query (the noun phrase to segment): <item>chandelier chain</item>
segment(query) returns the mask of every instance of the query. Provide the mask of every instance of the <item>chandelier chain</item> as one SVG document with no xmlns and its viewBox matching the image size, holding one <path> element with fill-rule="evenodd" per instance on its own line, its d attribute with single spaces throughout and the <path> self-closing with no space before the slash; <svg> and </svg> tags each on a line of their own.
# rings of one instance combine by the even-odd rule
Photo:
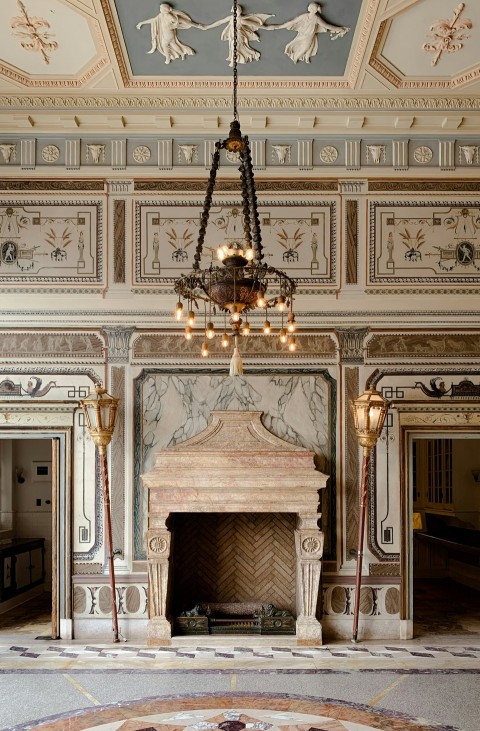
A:
<svg viewBox="0 0 480 731">
<path fill-rule="evenodd" d="M 200 268 L 200 264 L 209 216 L 215 186 L 216 176 L 220 161 L 220 151 L 223 146 L 218 140 L 215 144 L 215 151 L 212 156 L 212 165 L 206 192 L 197 242 L 197 245 L 194 257 L 193 269 L 197 270 Z"/>
<path fill-rule="evenodd" d="M 238 31 L 237 12 L 237 0 L 233 0 L 233 5 L 232 9 L 233 15 L 233 112 L 234 120 L 238 120 L 238 43 L 237 33 Z"/>
<path fill-rule="evenodd" d="M 242 160 L 251 209 L 251 215 L 253 219 L 253 246 L 255 253 L 255 257 L 260 263 L 263 259 L 263 250 L 261 230 L 257 206 L 257 199 L 254 182 L 253 166 L 248 138 L 245 137 L 246 143 L 245 150 L 242 156 Z"/>
</svg>

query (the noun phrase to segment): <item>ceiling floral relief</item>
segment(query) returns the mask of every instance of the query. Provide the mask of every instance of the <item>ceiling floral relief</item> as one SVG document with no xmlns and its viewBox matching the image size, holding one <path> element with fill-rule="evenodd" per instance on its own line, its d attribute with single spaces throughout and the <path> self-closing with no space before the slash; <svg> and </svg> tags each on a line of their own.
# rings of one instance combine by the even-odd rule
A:
<svg viewBox="0 0 480 731">
<path fill-rule="evenodd" d="M 459 19 L 465 7 L 465 3 L 461 2 L 457 7 L 451 19 L 443 19 L 435 21 L 430 27 L 431 35 L 429 35 L 430 41 L 423 44 L 423 51 L 435 53 L 430 65 L 434 66 L 437 65 L 443 53 L 453 53 L 463 48 L 463 41 L 471 37 L 465 31 L 472 28 L 472 20 L 467 18 Z"/>
<path fill-rule="evenodd" d="M 58 43 L 54 39 L 54 34 L 50 30 L 50 23 L 43 18 L 35 16 L 30 16 L 23 2 L 18 0 L 18 6 L 21 14 L 12 18 L 10 23 L 13 31 L 13 35 L 18 38 L 22 47 L 26 50 L 40 52 L 45 63 L 50 64 L 50 53 L 58 49 Z"/>
</svg>

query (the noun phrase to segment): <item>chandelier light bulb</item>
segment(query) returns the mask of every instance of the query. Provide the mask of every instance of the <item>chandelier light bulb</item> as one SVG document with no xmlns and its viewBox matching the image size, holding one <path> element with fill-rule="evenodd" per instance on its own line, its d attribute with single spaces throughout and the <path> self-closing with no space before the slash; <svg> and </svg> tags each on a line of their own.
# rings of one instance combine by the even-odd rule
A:
<svg viewBox="0 0 480 731">
<path fill-rule="evenodd" d="M 228 348 L 230 343 L 230 339 L 227 333 L 225 332 L 222 337 L 221 344 L 223 348 Z"/>
<path fill-rule="evenodd" d="M 288 347 L 288 348 L 290 352 L 295 352 L 297 349 L 297 344 L 296 340 L 294 336 L 291 336 L 289 340 Z"/>
<path fill-rule="evenodd" d="M 286 304 L 285 299 L 281 294 L 276 300 L 277 308 L 279 312 L 284 312 L 286 308 Z"/>
<path fill-rule="evenodd" d="M 202 357 L 208 357 L 209 351 L 208 343 L 205 340 L 202 345 L 202 348 L 201 353 Z"/>
<path fill-rule="evenodd" d="M 231 318 L 232 322 L 237 323 L 240 321 L 241 314 L 238 309 L 234 304 L 230 310 L 231 314 Z"/>
<path fill-rule="evenodd" d="M 195 315 L 192 309 L 191 311 L 190 309 L 187 320 L 187 324 L 191 327 L 193 327 L 195 323 Z"/>
<path fill-rule="evenodd" d="M 269 321 L 267 320 L 266 320 L 263 326 L 263 332 L 265 335 L 269 335 L 271 332 L 271 325 Z"/>
<path fill-rule="evenodd" d="M 215 333 L 215 331 L 214 326 L 212 322 L 209 322 L 206 329 L 206 336 L 208 339 L 212 339 L 214 337 Z"/>
<path fill-rule="evenodd" d="M 243 335 L 246 336 L 250 335 L 251 330 L 248 322 L 245 322 L 242 332 Z"/>
<path fill-rule="evenodd" d="M 187 341 L 190 341 L 192 338 L 192 330 L 191 326 L 187 325 L 186 325 L 184 333 L 184 336 Z"/>
<path fill-rule="evenodd" d="M 252 261 L 254 258 L 254 251 L 252 247 L 247 247 L 245 251 L 245 257 L 248 261 Z"/>
<path fill-rule="evenodd" d="M 283 327 L 280 331 L 279 336 L 280 342 L 283 344 L 287 343 L 288 339 L 288 335 L 286 329 L 284 328 Z"/>
<path fill-rule="evenodd" d="M 176 306 L 175 313 L 175 317 L 177 321 L 181 320 L 183 316 L 183 305 L 181 301 L 179 300 Z"/>
<path fill-rule="evenodd" d="M 260 292 L 258 296 L 257 303 L 257 307 L 261 308 L 265 308 L 267 303 L 265 298 L 263 292 Z"/>
<path fill-rule="evenodd" d="M 295 332 L 296 328 L 296 324 L 294 314 L 293 312 L 290 312 L 288 318 L 288 322 L 287 329 L 289 333 L 291 333 Z"/>
<path fill-rule="evenodd" d="M 217 256 L 218 260 L 222 262 L 225 259 L 226 255 L 226 248 L 228 247 L 222 246 L 217 249 Z"/>
</svg>

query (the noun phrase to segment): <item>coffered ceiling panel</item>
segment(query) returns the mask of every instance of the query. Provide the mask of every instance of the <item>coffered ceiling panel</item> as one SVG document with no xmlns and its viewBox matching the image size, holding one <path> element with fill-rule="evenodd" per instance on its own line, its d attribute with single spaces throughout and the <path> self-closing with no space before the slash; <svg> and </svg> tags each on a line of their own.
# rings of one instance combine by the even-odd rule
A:
<svg viewBox="0 0 480 731">
<path fill-rule="evenodd" d="M 476 1 L 457 3 L 453 0 L 420 0 L 392 7 L 392 16 L 381 23 L 379 31 L 370 61 L 371 66 L 395 87 L 413 89 L 457 88 L 480 78 L 480 54 L 479 50 L 480 4 Z"/>
<path fill-rule="evenodd" d="M 1 8 L 0 39 L 0 73 L 5 77 L 21 85 L 34 86 L 81 86 L 108 64 L 108 60 L 98 21 L 92 17 L 90 4 L 71 3 L 64 0 L 2 0 Z"/>
</svg>

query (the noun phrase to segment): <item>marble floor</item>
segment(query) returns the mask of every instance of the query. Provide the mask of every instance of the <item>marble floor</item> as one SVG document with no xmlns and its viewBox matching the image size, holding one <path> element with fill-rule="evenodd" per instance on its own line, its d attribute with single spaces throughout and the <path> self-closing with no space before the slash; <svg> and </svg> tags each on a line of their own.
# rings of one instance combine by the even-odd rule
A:
<svg viewBox="0 0 480 731">
<path fill-rule="evenodd" d="M 49 640 L 49 618 L 40 602 L 0 617 L 0 730 L 76 731 L 82 729 L 136 731 L 241 731 L 369 731 L 376 729 L 403 731 L 480 731 L 480 594 L 440 582 L 418 588 L 416 638 L 407 642 L 333 642 L 321 646 L 297 647 L 294 636 L 275 640 L 257 637 L 178 638 L 169 648 L 150 648 L 128 642 L 123 644 L 54 640 Z"/>
</svg>

